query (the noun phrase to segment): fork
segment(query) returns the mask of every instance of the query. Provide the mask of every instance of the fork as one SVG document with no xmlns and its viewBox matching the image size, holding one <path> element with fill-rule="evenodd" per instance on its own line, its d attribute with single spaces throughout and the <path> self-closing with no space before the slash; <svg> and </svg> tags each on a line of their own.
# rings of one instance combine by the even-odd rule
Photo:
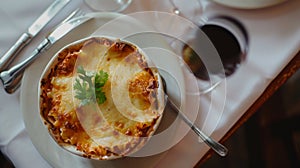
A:
<svg viewBox="0 0 300 168">
<path fill-rule="evenodd" d="M 61 23 L 58 24 L 62 24 L 66 22 L 75 17 L 81 16 L 85 14 L 80 8 L 78 8 L 71 13 L 63 20 L 62 19 Z"/>
<path fill-rule="evenodd" d="M 23 74 L 23 72 L 20 72 L 15 78 L 9 86 L 11 87 L 4 86 L 6 92 L 10 94 L 14 93 L 20 86 L 21 85 L 21 81 Z M 84 14 L 84 12 L 78 8 L 77 9 L 70 13 L 66 18 L 61 21 L 58 25 L 60 25 L 69 21 L 73 18 L 76 17 L 83 16 Z M 1 80 L 3 80 L 2 78 L 1 76 Z M 1 73 L 4 72 L 3 70 Z M 55 26 L 54 30 L 56 28 Z"/>
</svg>

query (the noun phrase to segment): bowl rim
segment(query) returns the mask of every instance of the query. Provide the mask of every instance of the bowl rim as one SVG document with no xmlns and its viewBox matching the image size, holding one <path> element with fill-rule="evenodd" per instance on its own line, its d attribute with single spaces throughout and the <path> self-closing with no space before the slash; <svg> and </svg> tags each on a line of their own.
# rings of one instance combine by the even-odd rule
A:
<svg viewBox="0 0 300 168">
<path fill-rule="evenodd" d="M 75 45 L 78 44 L 82 43 L 89 40 L 93 38 L 105 38 L 114 41 L 119 41 L 130 45 L 134 47 L 143 56 L 147 63 L 151 62 L 152 64 L 151 60 L 143 50 L 136 44 L 132 42 L 125 40 L 109 36 L 101 35 L 92 35 L 72 42 L 61 47 L 52 57 L 44 68 L 39 78 L 38 87 L 38 103 L 39 117 L 43 124 L 44 128 L 46 128 L 48 133 L 57 145 L 67 151 L 78 156 L 85 158 L 84 156 L 85 152 L 77 150 L 75 146 L 64 142 L 58 143 L 53 134 L 49 131 L 50 127 L 49 123 L 48 122 L 43 116 L 41 113 L 41 104 L 42 100 L 41 97 L 42 91 L 41 86 L 41 82 L 44 78 L 48 76 L 52 68 L 57 64 L 58 60 L 59 53 L 60 53 L 65 49 Z M 134 153 L 140 150 L 149 141 L 156 131 L 160 124 L 163 117 L 165 105 L 164 93 L 163 88 L 161 76 L 158 70 L 157 71 L 153 71 L 155 76 L 156 76 L 159 84 L 158 91 L 158 98 L 160 106 L 162 109 L 161 113 L 153 127 L 153 131 L 146 137 L 148 138 L 143 138 L 144 140 L 136 146 L 133 152 L 128 153 L 129 155 Z M 92 157 L 88 157 L 88 159 L 101 160 L 112 160 L 122 158 L 128 156 L 126 155 L 117 155 L 113 154 L 109 156 L 99 157 L 94 157 L 94 154 Z"/>
</svg>

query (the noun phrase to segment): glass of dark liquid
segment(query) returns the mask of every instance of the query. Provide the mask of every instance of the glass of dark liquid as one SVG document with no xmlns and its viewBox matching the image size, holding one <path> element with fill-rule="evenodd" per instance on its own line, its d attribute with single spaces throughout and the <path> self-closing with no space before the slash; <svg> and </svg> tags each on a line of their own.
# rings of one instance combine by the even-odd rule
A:
<svg viewBox="0 0 300 168">
<path fill-rule="evenodd" d="M 249 41 L 247 32 L 244 26 L 240 22 L 233 18 L 225 16 L 214 16 L 203 21 L 199 26 L 199 30 L 193 32 L 193 36 L 183 45 L 181 54 L 184 61 L 198 80 L 198 82 L 200 89 L 200 94 L 204 94 L 210 92 L 217 86 L 225 79 L 233 74 L 239 67 L 246 58 L 248 50 Z"/>
</svg>

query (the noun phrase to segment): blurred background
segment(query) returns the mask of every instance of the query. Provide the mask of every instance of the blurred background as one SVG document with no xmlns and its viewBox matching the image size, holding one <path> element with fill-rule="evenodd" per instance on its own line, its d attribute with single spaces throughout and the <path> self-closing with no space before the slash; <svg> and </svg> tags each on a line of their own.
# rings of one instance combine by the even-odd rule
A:
<svg viewBox="0 0 300 168">
<path fill-rule="evenodd" d="M 292 167 L 300 167 L 300 72 L 299 69 L 257 112 L 242 126 L 224 143 L 229 149 L 229 154 L 224 159 L 214 154 L 208 161 L 198 167 L 205 168 L 215 168 L 219 167 L 226 168 L 239 168 L 241 167 L 246 168 L 259 167 L 268 168 L 283 167 L 287 168 Z M 0 158 L 0 168 L 12 168 L 14 167 L 1 153 Z"/>
</svg>

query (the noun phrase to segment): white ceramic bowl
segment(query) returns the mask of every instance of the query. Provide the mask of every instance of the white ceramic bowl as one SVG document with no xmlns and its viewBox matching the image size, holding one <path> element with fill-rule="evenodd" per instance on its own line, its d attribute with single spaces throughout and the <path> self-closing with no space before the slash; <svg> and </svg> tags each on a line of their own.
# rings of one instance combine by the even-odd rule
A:
<svg viewBox="0 0 300 168">
<path fill-rule="evenodd" d="M 144 146 L 146 142 L 150 139 L 158 127 L 162 118 L 164 107 L 165 101 L 164 103 L 164 98 L 163 85 L 159 73 L 153 67 L 152 71 L 157 80 L 158 84 L 156 99 L 158 103 L 157 111 L 160 114 L 154 123 L 155 123 L 152 128 L 147 131 L 149 131 L 146 137 L 142 137 L 142 139 L 134 137 L 133 136 L 132 140 L 135 144 L 133 149 L 130 149 L 130 152 L 126 153 L 117 154 L 114 152 L 107 155 L 88 154 L 84 151 L 78 148 L 78 144 L 70 144 L 72 143 L 62 141 L 60 136 L 54 132 L 58 131 L 60 135 L 62 128 L 60 127 L 59 132 L 57 129 L 57 127 L 54 127 L 52 122 L 49 121 L 49 117 L 44 113 L 49 114 L 49 109 L 45 108 L 49 106 L 49 102 L 47 102 L 42 98 L 47 95 L 42 87 L 43 85 L 44 79 L 48 79 L 49 74 L 55 71 L 56 66 L 61 58 L 61 53 L 67 49 L 69 49 L 75 46 L 79 46 L 88 41 L 92 39 L 107 39 L 110 41 L 116 41 L 118 40 L 111 37 L 87 37 L 89 38 L 82 39 L 74 42 L 64 47 L 57 52 L 50 61 L 45 68 L 41 76 L 39 85 L 38 92 L 40 99 L 39 107 L 42 121 L 46 126 L 50 134 L 53 138 L 61 147 L 74 154 L 85 157 L 100 160 L 109 160 L 118 158 L 129 155 L 137 151 Z M 123 44 L 127 44 L 135 48 L 137 52 L 141 54 L 146 61 L 149 66 L 153 66 L 148 56 L 136 45 L 132 43 L 125 41 L 119 41 Z M 97 113 L 84 114 L 87 115 L 93 115 Z M 131 142 L 130 138 L 125 142 Z M 106 149 L 110 146 L 102 146 Z M 95 141 L 94 137 L 91 137 L 93 141 Z M 84 125 L 84 122 L 79 124 Z M 78 119 L 80 123 L 82 120 Z M 74 98 L 73 101 L 77 101 Z M 68 138 L 62 140 L 68 140 Z M 65 122 L 61 124 L 66 124 Z M 77 118 L 80 118 L 78 115 Z M 99 144 L 99 141 L 96 143 Z M 94 116 L 87 116 L 90 117 Z M 83 129 L 86 130 L 86 128 Z"/>
</svg>

